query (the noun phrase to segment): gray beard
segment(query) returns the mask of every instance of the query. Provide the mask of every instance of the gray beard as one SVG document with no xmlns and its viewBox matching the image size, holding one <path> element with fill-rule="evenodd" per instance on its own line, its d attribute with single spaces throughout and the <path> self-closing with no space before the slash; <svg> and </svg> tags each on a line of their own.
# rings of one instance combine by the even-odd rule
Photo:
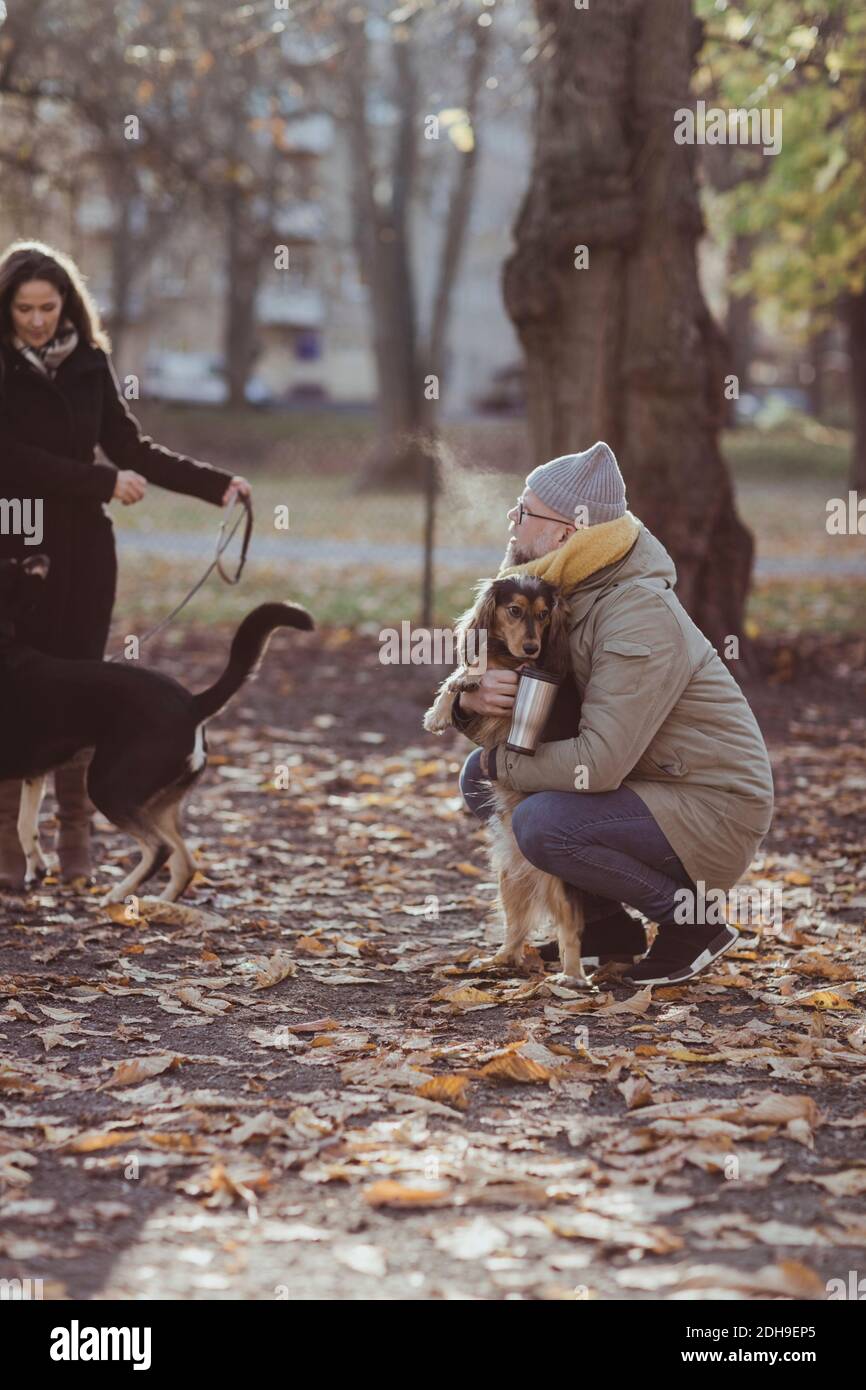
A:
<svg viewBox="0 0 866 1390">
<path fill-rule="evenodd" d="M 531 553 L 518 545 L 514 537 L 510 537 L 506 547 L 506 550 L 500 568 L 506 568 L 511 566 L 524 564 L 534 559 L 539 558 L 539 556 Z"/>
</svg>

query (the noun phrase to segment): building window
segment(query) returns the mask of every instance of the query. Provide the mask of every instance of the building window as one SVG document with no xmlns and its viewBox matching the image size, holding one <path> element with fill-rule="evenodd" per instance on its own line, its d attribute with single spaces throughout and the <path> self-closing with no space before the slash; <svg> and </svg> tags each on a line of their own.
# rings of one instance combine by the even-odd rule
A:
<svg viewBox="0 0 866 1390">
<path fill-rule="evenodd" d="M 295 338 L 295 356 L 298 360 L 305 361 L 318 360 L 321 356 L 321 338 L 318 332 L 311 330 L 305 330 L 298 333 Z"/>
</svg>

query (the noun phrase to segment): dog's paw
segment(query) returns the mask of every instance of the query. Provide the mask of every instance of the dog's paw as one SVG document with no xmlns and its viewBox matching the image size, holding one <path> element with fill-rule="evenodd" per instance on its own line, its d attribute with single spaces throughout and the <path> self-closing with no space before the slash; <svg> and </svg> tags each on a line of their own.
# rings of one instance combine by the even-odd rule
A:
<svg viewBox="0 0 866 1390">
<path fill-rule="evenodd" d="M 500 951 L 491 956 L 475 958 L 468 967 L 470 971 L 482 971 L 506 968 L 519 969 L 523 963 L 522 953 L 519 957 Z"/>
<path fill-rule="evenodd" d="M 122 892 L 118 886 L 108 891 L 99 901 L 99 906 L 103 908 L 115 904 L 123 902 L 126 895 Z"/>
<path fill-rule="evenodd" d="M 545 982 L 551 984 L 574 991 L 591 990 L 595 988 L 591 980 L 584 975 L 575 975 L 561 971 L 545 977 Z"/>
</svg>

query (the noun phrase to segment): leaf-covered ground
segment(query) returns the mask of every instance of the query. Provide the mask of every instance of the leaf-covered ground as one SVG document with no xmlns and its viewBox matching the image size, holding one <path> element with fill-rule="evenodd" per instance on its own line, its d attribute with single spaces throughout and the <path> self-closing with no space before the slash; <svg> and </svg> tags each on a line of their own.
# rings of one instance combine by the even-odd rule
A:
<svg viewBox="0 0 866 1390">
<path fill-rule="evenodd" d="M 340 631 L 276 638 L 261 676 L 210 729 L 211 768 L 190 797 L 187 824 L 202 870 L 185 910 L 166 911 L 143 899 L 138 917 L 99 910 L 96 892 L 80 896 L 49 881 L 34 896 L 0 899 L 0 1277 L 43 1278 L 44 1296 L 80 1298 L 826 1298 L 828 1281 L 860 1266 L 866 1233 L 866 1039 L 864 650 L 854 642 L 765 653 L 767 672 L 747 687 L 772 749 L 778 816 L 749 881 L 784 893 L 781 925 L 743 925 L 741 947 L 697 982 L 639 992 L 606 978 L 589 997 L 551 987 L 539 959 L 525 976 L 472 976 L 466 968 L 482 942 L 495 940 L 482 832 L 461 807 L 455 776 L 469 746 L 455 733 L 437 741 L 420 732 L 421 717 L 440 672 L 379 665 L 376 642 Z M 221 665 L 225 635 L 176 635 L 150 658 L 196 688 Z M 99 820 L 102 887 L 127 869 L 130 842 Z"/>
</svg>

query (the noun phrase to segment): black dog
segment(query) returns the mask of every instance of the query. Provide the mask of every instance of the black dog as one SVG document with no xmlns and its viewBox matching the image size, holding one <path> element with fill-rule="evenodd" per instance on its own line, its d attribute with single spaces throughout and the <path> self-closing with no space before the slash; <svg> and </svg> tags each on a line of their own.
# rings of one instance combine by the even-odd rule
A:
<svg viewBox="0 0 866 1390">
<path fill-rule="evenodd" d="M 246 616 L 234 636 L 226 669 L 213 686 L 195 696 L 167 675 L 129 665 L 49 657 L 15 641 L 15 624 L 33 607 L 49 565 L 48 558 L 40 555 L 23 561 L 0 560 L 0 779 L 24 779 L 18 829 L 27 862 L 28 883 L 46 869 L 39 843 L 38 818 L 46 773 L 86 747 L 96 749 L 87 775 L 90 799 L 109 820 L 138 839 L 142 858 L 127 878 L 107 895 L 106 902 L 121 902 L 168 862 L 171 880 L 162 897 L 172 902 L 186 890 L 195 872 L 194 861 L 181 836 L 179 816 L 183 796 L 207 765 L 204 723 L 224 707 L 256 668 L 276 627 L 313 629 L 313 619 L 303 607 L 281 603 L 262 604 Z"/>
</svg>

